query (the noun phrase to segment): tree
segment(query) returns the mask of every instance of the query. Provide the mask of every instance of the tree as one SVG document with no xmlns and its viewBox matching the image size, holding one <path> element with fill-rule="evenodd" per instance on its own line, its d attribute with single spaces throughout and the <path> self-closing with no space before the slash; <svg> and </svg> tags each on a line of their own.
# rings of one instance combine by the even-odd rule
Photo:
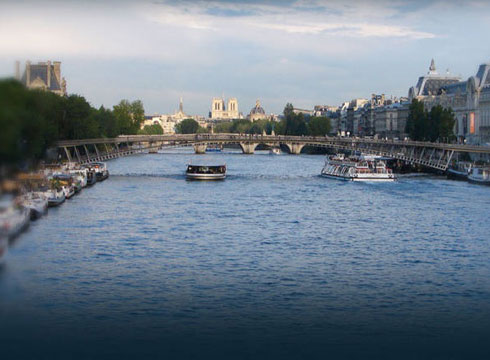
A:
<svg viewBox="0 0 490 360">
<path fill-rule="evenodd" d="M 136 134 L 140 128 L 141 124 L 144 120 L 144 110 L 142 102 L 139 99 L 131 103 L 127 100 L 123 100 L 118 104 L 113 107 L 113 112 L 117 120 L 119 131 L 123 134 L 129 135 Z"/>
<path fill-rule="evenodd" d="M 406 131 L 413 140 L 428 141 L 451 141 L 455 138 L 453 131 L 455 123 L 454 113 L 451 108 L 446 109 L 439 105 L 433 106 L 429 112 L 425 111 L 423 103 L 414 99 L 409 109 L 409 114 L 406 126 Z"/>
<path fill-rule="evenodd" d="M 100 135 L 106 137 L 117 137 L 120 133 L 119 124 L 116 117 L 112 111 L 101 106 L 98 110 L 94 110 L 94 115 L 95 120 L 99 125 Z"/>
<path fill-rule="evenodd" d="M 450 108 L 448 109 L 444 109 L 441 115 L 439 126 L 439 136 L 442 141 L 448 142 L 453 141 L 456 137 L 454 134 L 454 129 L 456 121 L 453 110 Z"/>
<path fill-rule="evenodd" d="M 322 117 L 311 117 L 308 122 L 308 134 L 314 136 L 324 136 L 326 135 L 330 132 L 331 128 L 330 120 L 326 117 L 320 116 Z"/>
<path fill-rule="evenodd" d="M 292 104 L 291 103 L 287 103 L 283 111 L 284 117 L 287 118 L 292 115 L 294 115 L 294 108 Z"/>
<path fill-rule="evenodd" d="M 176 130 L 177 133 L 182 134 L 196 134 L 200 126 L 199 125 L 194 119 L 185 119 L 179 123 L 175 126 Z"/>
<path fill-rule="evenodd" d="M 424 108 L 424 104 L 416 99 L 414 99 L 411 104 L 409 108 L 409 115 L 407 119 L 406 127 L 406 131 L 409 135 L 412 140 L 424 140 L 426 136 L 427 132 L 427 113 Z"/>
<path fill-rule="evenodd" d="M 154 124 L 152 125 L 145 125 L 144 128 L 139 130 L 138 133 L 140 135 L 162 135 L 163 133 L 164 132 L 162 127 L 158 124 Z"/>
<path fill-rule="evenodd" d="M 213 127 L 213 131 L 216 133 L 230 133 L 232 132 L 231 129 L 233 125 L 233 123 L 231 122 L 222 122 L 217 124 Z"/>
</svg>

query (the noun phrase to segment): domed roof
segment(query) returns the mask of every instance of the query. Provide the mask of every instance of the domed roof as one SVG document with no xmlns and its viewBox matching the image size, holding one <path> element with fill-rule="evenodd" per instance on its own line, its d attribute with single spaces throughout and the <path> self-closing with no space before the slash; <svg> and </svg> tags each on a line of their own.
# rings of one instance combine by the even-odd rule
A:
<svg viewBox="0 0 490 360">
<path fill-rule="evenodd" d="M 263 108 L 261 107 L 259 99 L 258 101 L 257 99 L 255 107 L 251 109 L 250 114 L 250 115 L 257 114 L 261 114 L 265 115 L 265 112 Z"/>
</svg>

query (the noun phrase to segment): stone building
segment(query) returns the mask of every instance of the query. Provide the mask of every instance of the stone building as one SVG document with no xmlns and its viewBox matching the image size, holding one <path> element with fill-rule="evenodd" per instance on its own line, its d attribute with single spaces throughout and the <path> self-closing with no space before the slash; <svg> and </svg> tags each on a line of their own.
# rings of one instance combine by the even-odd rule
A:
<svg viewBox="0 0 490 360">
<path fill-rule="evenodd" d="M 52 92 L 59 95 L 63 96 L 67 94 L 66 89 L 66 81 L 61 75 L 61 62 L 57 61 L 51 62 L 52 61 L 40 62 L 36 64 L 32 64 L 28 60 L 25 65 L 25 70 L 21 78 L 20 73 L 20 62 L 16 61 L 16 78 L 28 88 L 31 89 L 40 89 Z"/>
<path fill-rule="evenodd" d="M 198 122 L 202 127 L 203 123 L 203 119 L 198 116 L 187 115 L 184 111 L 183 103 L 183 99 L 180 98 L 179 106 L 178 110 L 171 114 L 157 114 L 149 116 L 145 116 L 145 120 L 141 126 L 141 129 L 148 125 L 159 125 L 162 127 L 164 134 L 174 134 L 176 125 L 185 119 L 192 119 Z"/>
<path fill-rule="evenodd" d="M 402 139 L 407 135 L 405 131 L 407 121 L 409 113 L 409 107 L 410 103 L 407 101 L 398 101 L 398 100 L 386 105 L 376 107 L 374 110 L 374 129 L 373 133 L 384 138 L 391 138 L 389 139 L 397 138 Z"/>
<path fill-rule="evenodd" d="M 228 99 L 227 105 L 225 108 L 225 100 L 222 98 L 213 98 L 211 107 L 210 118 L 213 120 L 228 120 L 237 119 L 242 117 L 238 110 L 238 101 L 236 98 L 232 98 Z"/>
<path fill-rule="evenodd" d="M 257 100 L 256 103 L 255 107 L 252 108 L 248 116 L 249 120 L 253 122 L 259 120 L 266 119 L 268 118 L 266 114 L 264 109 L 262 108 L 259 100 Z"/>
<path fill-rule="evenodd" d="M 453 81 L 450 83 L 441 85 L 436 94 L 430 94 L 423 96 L 414 96 L 410 88 L 409 95 L 411 99 L 416 98 L 424 102 L 425 107 L 429 109 L 439 104 L 445 108 L 451 108 L 454 112 L 456 120 L 454 132 L 457 136 L 459 141 L 474 144 L 490 144 L 490 63 L 485 63 L 480 65 L 475 75 L 470 77 L 465 81 Z"/>
<path fill-rule="evenodd" d="M 409 89 L 409 95 L 408 95 L 410 102 L 414 99 L 423 100 L 428 97 L 436 96 L 440 94 L 442 88 L 448 85 L 460 82 L 462 78 L 455 76 L 453 76 L 448 73 L 442 75 L 437 72 L 434 60 L 432 58 L 428 73 L 426 75 L 419 77 L 417 84 Z"/>
</svg>

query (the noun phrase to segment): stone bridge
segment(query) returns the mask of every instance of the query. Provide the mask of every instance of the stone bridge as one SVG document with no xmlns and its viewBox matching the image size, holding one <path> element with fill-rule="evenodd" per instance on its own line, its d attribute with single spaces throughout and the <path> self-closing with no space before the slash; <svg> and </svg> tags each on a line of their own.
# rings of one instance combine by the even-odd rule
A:
<svg viewBox="0 0 490 360">
<path fill-rule="evenodd" d="M 243 134 L 173 134 L 171 135 L 140 135 L 120 136 L 116 138 L 107 138 L 61 141 L 56 144 L 59 152 L 67 161 L 83 164 L 153 151 L 167 147 L 193 146 L 196 153 L 200 154 L 204 152 L 209 145 L 224 145 L 235 144 L 240 146 L 244 154 L 253 154 L 257 146 L 261 144 L 271 147 L 283 145 L 289 149 L 290 154 L 300 154 L 303 148 L 307 146 L 336 149 L 341 150 L 356 151 L 388 157 L 441 170 L 446 170 L 455 152 L 481 154 L 485 156 L 490 156 L 490 147 L 461 144 L 455 144 L 394 140 L 383 140 L 367 138 L 295 136 Z"/>
</svg>

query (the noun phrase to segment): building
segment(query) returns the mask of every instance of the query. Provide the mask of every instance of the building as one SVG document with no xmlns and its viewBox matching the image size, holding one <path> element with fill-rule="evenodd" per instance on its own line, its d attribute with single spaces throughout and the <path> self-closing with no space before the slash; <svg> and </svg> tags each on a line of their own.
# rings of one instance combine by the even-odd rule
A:
<svg viewBox="0 0 490 360">
<path fill-rule="evenodd" d="M 359 127 L 361 114 L 361 110 L 368 101 L 367 99 L 358 98 L 351 100 L 347 109 L 345 120 L 345 129 L 346 133 L 353 135 L 358 135 L 359 131 L 358 132 Z"/>
<path fill-rule="evenodd" d="M 408 120 L 410 102 L 401 100 L 400 101 L 396 100 L 388 104 L 374 108 L 373 127 L 374 131 L 371 133 L 382 137 L 383 138 L 391 138 L 389 139 L 397 138 L 401 139 L 406 137 L 406 131 L 405 133 L 407 118 Z"/>
<path fill-rule="evenodd" d="M 259 120 L 267 119 L 268 118 L 266 114 L 264 109 L 262 108 L 259 100 L 257 100 L 256 103 L 255 107 L 252 108 L 248 116 L 248 119 L 253 122 Z"/>
<path fill-rule="evenodd" d="M 184 111 L 183 103 L 183 99 L 180 98 L 179 106 L 178 110 L 171 114 L 157 114 L 149 116 L 145 116 L 145 120 L 141 126 L 141 129 L 148 125 L 161 125 L 164 134 L 174 134 L 176 125 L 185 119 L 192 119 L 198 122 L 201 126 L 205 125 L 203 117 L 197 116 L 187 115 Z"/>
<path fill-rule="evenodd" d="M 315 112 L 314 110 L 310 110 L 298 108 L 293 108 L 293 112 L 296 114 L 303 114 L 304 117 L 309 117 L 314 116 Z"/>
<path fill-rule="evenodd" d="M 244 117 L 239 113 L 238 106 L 238 101 L 236 98 L 232 98 L 228 99 L 227 105 L 225 108 L 225 100 L 222 98 L 213 98 L 211 107 L 210 118 L 213 120 L 231 120 L 240 118 Z"/>
<path fill-rule="evenodd" d="M 441 85 L 436 94 L 431 94 L 415 96 L 411 88 L 408 95 L 411 99 L 415 98 L 424 102 L 425 107 L 429 109 L 439 104 L 445 108 L 451 108 L 454 112 L 456 121 L 454 131 L 459 141 L 474 144 L 490 144 L 490 63 L 485 63 L 480 65 L 475 75 L 470 77 L 465 81 L 453 81 L 449 83 Z"/>
<path fill-rule="evenodd" d="M 32 64 L 28 60 L 25 65 L 25 70 L 21 78 L 20 73 L 20 62 L 16 61 L 16 79 L 30 89 L 40 89 L 52 92 L 61 96 L 67 95 L 66 88 L 66 80 L 61 75 L 61 62 L 57 61 L 51 62 L 52 61 L 40 62 L 36 64 Z"/>
<path fill-rule="evenodd" d="M 409 95 L 408 95 L 410 102 L 414 99 L 423 100 L 428 97 L 435 96 L 439 95 L 442 88 L 448 85 L 460 82 L 462 78 L 455 76 L 453 76 L 448 73 L 442 75 L 437 72 L 434 60 L 432 58 L 428 73 L 426 75 L 419 77 L 417 84 L 409 89 Z"/>
</svg>

